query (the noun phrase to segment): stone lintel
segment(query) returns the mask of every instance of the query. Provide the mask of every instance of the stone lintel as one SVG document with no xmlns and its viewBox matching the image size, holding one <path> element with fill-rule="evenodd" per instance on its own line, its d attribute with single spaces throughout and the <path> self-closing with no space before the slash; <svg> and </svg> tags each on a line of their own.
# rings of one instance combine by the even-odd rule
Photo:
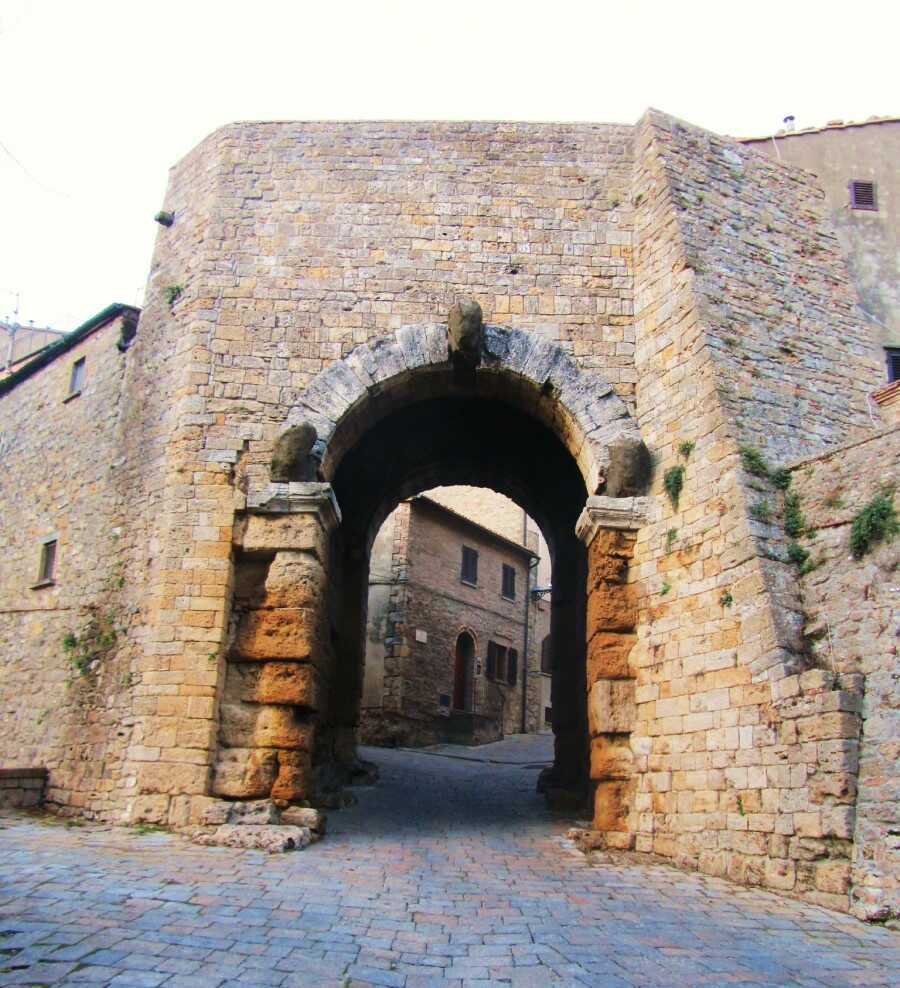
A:
<svg viewBox="0 0 900 988">
<path fill-rule="evenodd" d="M 327 531 L 333 530 L 341 521 L 342 516 L 331 484 L 324 482 L 278 482 L 269 484 L 267 489 L 248 503 L 248 512 L 254 514 L 282 515 L 311 513 L 317 515 L 320 522 Z"/>
<path fill-rule="evenodd" d="M 625 497 L 619 498 L 600 495 L 588 496 L 586 504 L 575 526 L 576 535 L 588 547 L 601 529 L 638 530 L 646 521 L 650 504 L 649 497 Z"/>
</svg>

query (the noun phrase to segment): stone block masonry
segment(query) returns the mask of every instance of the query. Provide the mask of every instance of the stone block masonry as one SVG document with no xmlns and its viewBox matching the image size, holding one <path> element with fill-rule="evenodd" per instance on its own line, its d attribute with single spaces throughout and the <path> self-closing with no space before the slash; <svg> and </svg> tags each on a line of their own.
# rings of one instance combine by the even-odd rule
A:
<svg viewBox="0 0 900 988">
<path fill-rule="evenodd" d="M 546 453 L 510 459 L 511 431 L 500 434 L 490 451 L 498 489 L 513 475 L 551 500 L 571 465 L 582 503 L 560 507 L 551 635 L 566 646 L 567 680 L 553 676 L 557 758 L 592 776 L 596 831 L 606 843 L 665 855 L 679 864 L 874 915 L 893 906 L 890 797 L 897 780 L 890 731 L 896 654 L 869 648 L 883 634 L 886 561 L 864 581 L 838 554 L 798 582 L 776 514 L 781 495 L 769 477 L 749 469 L 748 448 L 774 468 L 873 433 L 866 395 L 882 382 L 875 341 L 855 317 L 849 280 L 812 177 L 652 110 L 636 126 L 469 123 L 247 123 L 219 129 L 173 169 L 165 204 L 175 223 L 160 229 L 138 334 L 125 354 L 116 349 L 112 326 L 82 340 L 90 382 L 78 399 L 62 401 L 71 367 L 52 361 L 1 394 L 3 483 L 0 735 L 4 764 L 47 765 L 49 805 L 98 817 L 184 824 L 201 819 L 213 795 L 301 797 L 327 759 L 352 757 L 356 644 L 347 641 L 360 613 L 346 573 L 366 557 L 369 517 L 310 526 L 270 467 L 275 442 L 290 424 L 314 425 L 323 504 L 345 463 L 400 415 L 434 400 L 493 403 L 516 415 Z M 860 624 L 841 622 L 859 668 L 831 668 L 816 660 L 815 613 L 836 587 L 863 587 Z M 400 444 L 366 460 L 374 515 L 420 489 L 396 464 L 416 464 Z M 451 361 L 446 314 L 461 296 L 478 300 L 486 319 L 480 364 Z M 454 452 L 486 435 L 479 421 L 417 483 L 471 483 Z M 40 539 L 59 533 L 59 577 L 53 587 L 32 588 Z M 571 532 L 586 495 L 606 501 L 606 521 L 582 547 Z M 847 455 L 868 478 L 884 447 L 862 443 Z M 62 640 L 90 674 L 73 677 Z M 818 536 L 825 545 L 841 525 L 827 523 Z M 803 466 L 792 474 L 803 497 Z"/>
<path fill-rule="evenodd" d="M 48 772 L 43 768 L 8 768 L 0 770 L 0 808 L 20 808 L 37 807 L 42 805 Z"/>
</svg>

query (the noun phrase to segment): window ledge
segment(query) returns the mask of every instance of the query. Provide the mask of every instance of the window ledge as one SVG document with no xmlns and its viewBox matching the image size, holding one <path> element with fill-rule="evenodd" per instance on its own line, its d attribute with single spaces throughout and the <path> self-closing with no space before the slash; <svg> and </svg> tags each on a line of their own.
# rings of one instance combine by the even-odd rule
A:
<svg viewBox="0 0 900 988">
<path fill-rule="evenodd" d="M 83 393 L 80 389 L 79 390 L 71 392 L 63 399 L 63 403 L 67 403 L 72 400 L 78 397 Z"/>
<path fill-rule="evenodd" d="M 41 580 L 31 585 L 29 589 L 35 590 L 44 588 L 52 586 L 55 586 L 56 582 L 54 579 L 44 579 L 46 580 Z"/>
<path fill-rule="evenodd" d="M 501 594 L 501 599 L 511 602 L 514 602 L 518 599 L 514 596 L 509 596 L 505 594 Z"/>
<path fill-rule="evenodd" d="M 461 578 L 460 583 L 469 587 L 478 588 L 478 584 Z"/>
</svg>

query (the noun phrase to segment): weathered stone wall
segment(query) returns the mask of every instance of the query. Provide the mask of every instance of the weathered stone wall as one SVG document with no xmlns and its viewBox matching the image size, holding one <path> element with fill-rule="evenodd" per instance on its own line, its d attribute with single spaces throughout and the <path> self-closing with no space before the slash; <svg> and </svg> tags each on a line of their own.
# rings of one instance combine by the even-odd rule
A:
<svg viewBox="0 0 900 988">
<path fill-rule="evenodd" d="M 855 286 L 874 333 L 885 347 L 900 346 L 900 195 L 900 179 L 896 166 L 900 150 L 900 120 L 892 119 L 781 134 L 769 138 L 743 141 L 745 145 L 778 161 L 810 170 L 823 190 L 828 218 L 837 235 Z M 848 184 L 853 180 L 875 182 L 878 211 L 850 209 Z"/>
<path fill-rule="evenodd" d="M 636 409 L 641 431 L 656 460 L 650 523 L 639 531 L 629 578 L 636 599 L 638 638 L 622 676 L 635 678 L 636 717 L 630 743 L 637 780 L 631 821 L 638 849 L 652 850 L 711 873 L 796 892 L 828 905 L 846 909 L 846 889 L 834 880 L 832 861 L 823 859 L 815 872 L 801 867 L 804 838 L 824 838 L 840 869 L 853 829 L 836 798 L 810 809 L 807 779 L 823 771 L 856 726 L 841 713 L 843 701 L 815 669 L 796 678 L 806 667 L 801 638 L 802 614 L 793 568 L 785 562 L 776 527 L 749 514 L 762 493 L 774 503 L 773 487 L 745 470 L 739 447 L 753 444 L 776 464 L 791 455 L 835 441 L 869 424 L 865 395 L 879 374 L 872 345 L 852 313 L 852 298 L 834 239 L 819 222 L 817 190 L 805 179 L 714 136 L 651 112 L 638 130 L 633 201 L 635 205 Z M 676 506 L 664 491 L 666 472 L 683 467 L 683 488 Z M 804 722 L 795 720 L 785 690 L 795 689 L 809 704 Z M 807 319 L 826 328 L 813 334 L 804 329 Z"/>
<path fill-rule="evenodd" d="M 4 565 L 0 569 L 0 766 L 33 765 L 49 769 L 47 804 L 104 816 L 116 806 L 122 778 L 122 761 L 130 735 L 131 677 L 129 661 L 120 646 L 134 627 L 134 602 L 125 585 L 122 546 L 126 539 L 126 510 L 121 475 L 123 381 L 133 354 L 118 350 L 122 317 L 112 319 L 0 397 L 0 501 L 3 505 L 0 545 Z M 57 537 L 55 576 L 53 583 L 37 587 L 42 538 Z M 85 359 L 85 382 L 79 394 L 70 397 L 72 364 Z M 92 629 L 108 638 L 99 642 Z"/>
<path fill-rule="evenodd" d="M 858 916 L 883 919 L 900 916 L 900 849 L 897 844 L 900 816 L 897 765 L 900 754 L 900 699 L 898 643 L 900 624 L 897 541 L 875 543 L 867 554 L 856 560 L 850 550 L 850 530 L 855 515 L 885 489 L 893 496 L 900 482 L 900 436 L 894 429 L 801 462 L 792 469 L 792 490 L 797 494 L 807 532 L 803 540 L 814 567 L 800 579 L 805 616 L 804 637 L 815 665 L 823 671 L 830 688 L 844 691 L 847 710 L 862 712 L 859 734 L 830 744 L 832 771 L 811 777 L 808 810 L 815 813 L 829 796 L 846 809 L 851 822 L 855 803 L 852 858 L 831 866 L 832 881 L 842 890 L 851 889 L 851 907 Z M 827 839 L 814 834 L 803 845 L 806 869 L 814 870 L 827 855 Z"/>
<path fill-rule="evenodd" d="M 174 169 L 166 203 L 176 222 L 159 234 L 140 331 L 126 362 L 118 439 L 101 432 L 85 455 L 93 466 L 49 484 L 34 470 L 46 447 L 53 463 L 60 429 L 41 423 L 22 486 L 3 498 L 21 512 L 42 498 L 91 499 L 92 546 L 107 548 L 104 493 L 113 481 L 129 500 L 121 538 L 100 557 L 124 561 L 123 607 L 136 607 L 121 653 L 128 698 L 107 700 L 106 712 L 72 748 L 82 767 L 54 798 L 99 814 L 186 822 L 220 776 L 216 754 L 243 749 L 247 737 L 273 740 L 266 771 L 281 776 L 287 733 L 275 744 L 267 714 L 253 708 L 253 724 L 219 714 L 242 703 L 300 709 L 298 702 L 270 703 L 232 677 L 244 663 L 275 664 L 273 652 L 248 657 L 242 623 L 262 626 L 286 606 L 253 598 L 230 613 L 246 554 L 239 537 L 245 510 L 268 491 L 272 445 L 316 374 L 358 345 L 409 324 L 440 323 L 459 294 L 477 297 L 491 323 L 524 331 L 520 336 L 489 330 L 491 347 L 516 337 L 510 353 L 486 352 L 485 379 L 504 384 L 504 362 L 532 354 L 537 367 L 550 351 L 524 345 L 535 336 L 557 340 L 581 369 L 597 368 L 632 409 L 655 464 L 648 518 L 622 548 L 592 555 L 589 612 L 594 735 L 618 738 L 596 769 L 599 792 L 618 792 L 613 823 L 636 844 L 707 871 L 808 895 L 823 904 L 847 907 L 843 878 L 854 826 L 843 793 L 825 792 L 813 808 L 810 779 L 842 772 L 839 753 L 861 726 L 848 692 L 812 663 L 804 647 L 802 602 L 782 531 L 759 507 L 780 504 L 771 480 L 748 471 L 739 447 L 751 444 L 775 467 L 870 427 L 865 395 L 881 381 L 881 363 L 861 323 L 834 236 L 821 221 L 821 195 L 806 174 L 653 112 L 635 128 L 599 125 L 423 124 L 243 124 L 220 129 Z M 518 368 L 502 398 L 544 408 L 581 467 L 619 403 L 597 398 L 598 428 L 577 444 L 554 414 L 553 395 Z M 4 697 L 15 725 L 8 735 L 17 753 L 61 750 L 66 739 L 29 721 L 28 685 L 17 666 Z M 39 626 L 16 616 L 3 634 L 34 649 L 25 660 L 60 673 L 55 645 L 65 627 L 56 617 Z M 666 472 L 683 466 L 683 489 L 676 505 L 664 493 Z M 401 668 L 385 665 L 387 695 L 400 701 Z M 78 602 L 95 592 L 102 573 L 84 568 Z M 823 840 L 826 856 L 805 867 L 806 839 Z M 15 516 L 11 545 L 35 520 Z M 305 631 L 282 623 L 272 641 Z M 601 478 L 581 470 L 593 494 Z M 298 666 L 313 656 L 281 656 Z M 610 810 L 600 795 L 597 822 Z"/>
</svg>

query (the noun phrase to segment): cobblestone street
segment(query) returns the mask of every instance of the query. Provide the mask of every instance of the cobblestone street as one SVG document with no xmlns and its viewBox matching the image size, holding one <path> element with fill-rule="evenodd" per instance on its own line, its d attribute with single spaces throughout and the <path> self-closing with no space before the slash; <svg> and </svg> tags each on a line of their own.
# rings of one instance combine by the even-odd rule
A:
<svg viewBox="0 0 900 988">
<path fill-rule="evenodd" d="M 281 856 L 196 846 L 167 834 L 89 825 L 73 826 L 7 813 L 0 820 L 0 985 L 237 986 L 338 986 L 587 985 L 623 988 L 642 986 L 885 986 L 898 983 L 900 935 L 832 912 L 663 866 L 589 865 L 562 837 L 571 821 L 551 818 L 533 789 L 538 772 L 549 756 L 548 738 L 512 739 L 475 750 L 446 747 L 427 753 L 365 749 L 363 755 L 381 767 L 380 785 L 356 790 L 357 805 L 329 815 L 329 837 L 302 852 Z"/>
</svg>

